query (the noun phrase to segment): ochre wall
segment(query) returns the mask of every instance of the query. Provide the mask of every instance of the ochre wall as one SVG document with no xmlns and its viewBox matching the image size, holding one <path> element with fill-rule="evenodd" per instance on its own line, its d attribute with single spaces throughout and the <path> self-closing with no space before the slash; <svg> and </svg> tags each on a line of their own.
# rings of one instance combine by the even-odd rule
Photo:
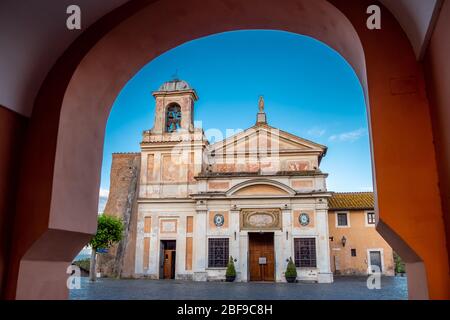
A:
<svg viewBox="0 0 450 320">
<path fill-rule="evenodd" d="M 439 180 L 444 217 L 446 225 L 447 245 L 448 250 L 450 251 L 450 62 L 450 1 L 446 0 L 444 3 L 431 40 L 425 60 L 424 66 L 426 76 L 428 81 L 427 86 L 427 92 L 430 103 L 436 152 L 436 157 L 438 164 L 440 182 Z M 449 265 L 450 263 L 450 253 L 449 255 Z"/>
<path fill-rule="evenodd" d="M 24 137 L 27 125 L 28 119 L 0 105 L 0 299 L 2 296 L 3 289 L 8 263 L 8 256 L 11 245 L 11 234 L 12 230 L 11 226 L 14 218 L 17 181 L 17 174 L 18 175 L 21 151 L 24 141 Z"/>
<path fill-rule="evenodd" d="M 336 228 L 336 211 L 329 211 L 328 217 L 329 231 L 329 236 L 334 238 L 330 243 L 330 254 L 332 271 L 334 272 L 334 256 L 338 255 L 341 274 L 356 274 L 363 275 L 367 274 L 368 268 L 368 264 L 367 249 L 383 249 L 384 261 L 384 268 L 383 273 L 390 275 L 394 274 L 393 250 L 389 245 L 376 230 L 374 226 L 366 226 L 366 211 L 345 211 L 338 212 L 350 212 L 348 216 L 350 223 L 350 227 L 346 228 Z M 341 240 L 344 236 L 347 239 L 345 247 L 342 246 Z M 351 249 L 356 249 L 356 257 L 351 257 Z"/>
</svg>

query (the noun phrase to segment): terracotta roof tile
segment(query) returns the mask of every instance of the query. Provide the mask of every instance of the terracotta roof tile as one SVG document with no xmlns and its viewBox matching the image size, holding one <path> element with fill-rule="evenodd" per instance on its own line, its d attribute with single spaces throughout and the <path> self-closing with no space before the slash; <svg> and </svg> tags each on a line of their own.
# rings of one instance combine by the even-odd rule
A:
<svg viewBox="0 0 450 320">
<path fill-rule="evenodd" d="M 333 193 L 332 197 L 328 201 L 329 206 L 329 210 L 345 210 L 343 209 L 349 210 L 354 209 L 352 210 L 361 209 L 374 209 L 374 196 L 373 192 L 357 192 L 355 193 Z"/>
</svg>

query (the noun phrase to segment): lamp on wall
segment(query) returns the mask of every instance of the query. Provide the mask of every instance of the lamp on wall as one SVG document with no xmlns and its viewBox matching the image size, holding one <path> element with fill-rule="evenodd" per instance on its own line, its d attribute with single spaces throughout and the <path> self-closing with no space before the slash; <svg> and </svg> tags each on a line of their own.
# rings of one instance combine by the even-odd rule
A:
<svg viewBox="0 0 450 320">
<path fill-rule="evenodd" d="M 341 240 L 342 246 L 345 247 L 347 240 L 345 236 L 343 236 Z"/>
</svg>

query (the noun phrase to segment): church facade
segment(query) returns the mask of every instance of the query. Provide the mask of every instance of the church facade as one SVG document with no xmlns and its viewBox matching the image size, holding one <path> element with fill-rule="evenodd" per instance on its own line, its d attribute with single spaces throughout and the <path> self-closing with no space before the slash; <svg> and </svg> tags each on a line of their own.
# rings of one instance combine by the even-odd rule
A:
<svg viewBox="0 0 450 320">
<path fill-rule="evenodd" d="M 330 253 L 328 223 L 328 200 L 331 195 L 327 190 L 326 182 L 327 174 L 320 171 L 320 164 L 327 151 L 326 147 L 269 126 L 264 108 L 264 100 L 260 98 L 254 126 L 214 144 L 209 144 L 202 129 L 194 127 L 194 109 L 198 94 L 185 81 L 175 80 L 164 83 L 153 95 L 156 101 L 154 127 L 144 132 L 140 153 L 134 155 L 139 162 L 137 194 L 134 209 L 135 219 L 130 218 L 128 223 L 136 225 L 129 228 L 127 252 L 134 264 L 130 276 L 157 279 L 172 278 L 199 281 L 221 280 L 225 278 L 226 265 L 231 256 L 234 261 L 237 273 L 237 281 L 285 281 L 284 274 L 290 257 L 295 262 L 298 272 L 298 279 L 326 283 L 334 281 L 330 263 Z"/>
</svg>

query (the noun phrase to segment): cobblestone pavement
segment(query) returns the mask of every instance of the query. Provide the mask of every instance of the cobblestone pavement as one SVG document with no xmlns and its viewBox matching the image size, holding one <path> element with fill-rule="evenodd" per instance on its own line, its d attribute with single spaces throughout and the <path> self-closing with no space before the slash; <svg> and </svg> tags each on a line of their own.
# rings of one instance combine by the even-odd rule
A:
<svg viewBox="0 0 450 320">
<path fill-rule="evenodd" d="M 130 300 L 134 299 L 157 300 L 201 300 L 205 299 L 218 300 L 347 300 L 400 300 L 407 299 L 407 286 L 405 277 L 382 277 L 381 290 L 368 290 L 366 283 L 367 277 L 335 277 L 335 282 L 331 284 L 301 283 L 294 284 L 280 283 L 253 283 L 196 282 L 173 280 L 133 280 L 99 279 L 94 283 L 89 282 L 87 278 L 82 278 L 81 289 L 73 289 L 70 293 L 70 300 Z"/>
</svg>

